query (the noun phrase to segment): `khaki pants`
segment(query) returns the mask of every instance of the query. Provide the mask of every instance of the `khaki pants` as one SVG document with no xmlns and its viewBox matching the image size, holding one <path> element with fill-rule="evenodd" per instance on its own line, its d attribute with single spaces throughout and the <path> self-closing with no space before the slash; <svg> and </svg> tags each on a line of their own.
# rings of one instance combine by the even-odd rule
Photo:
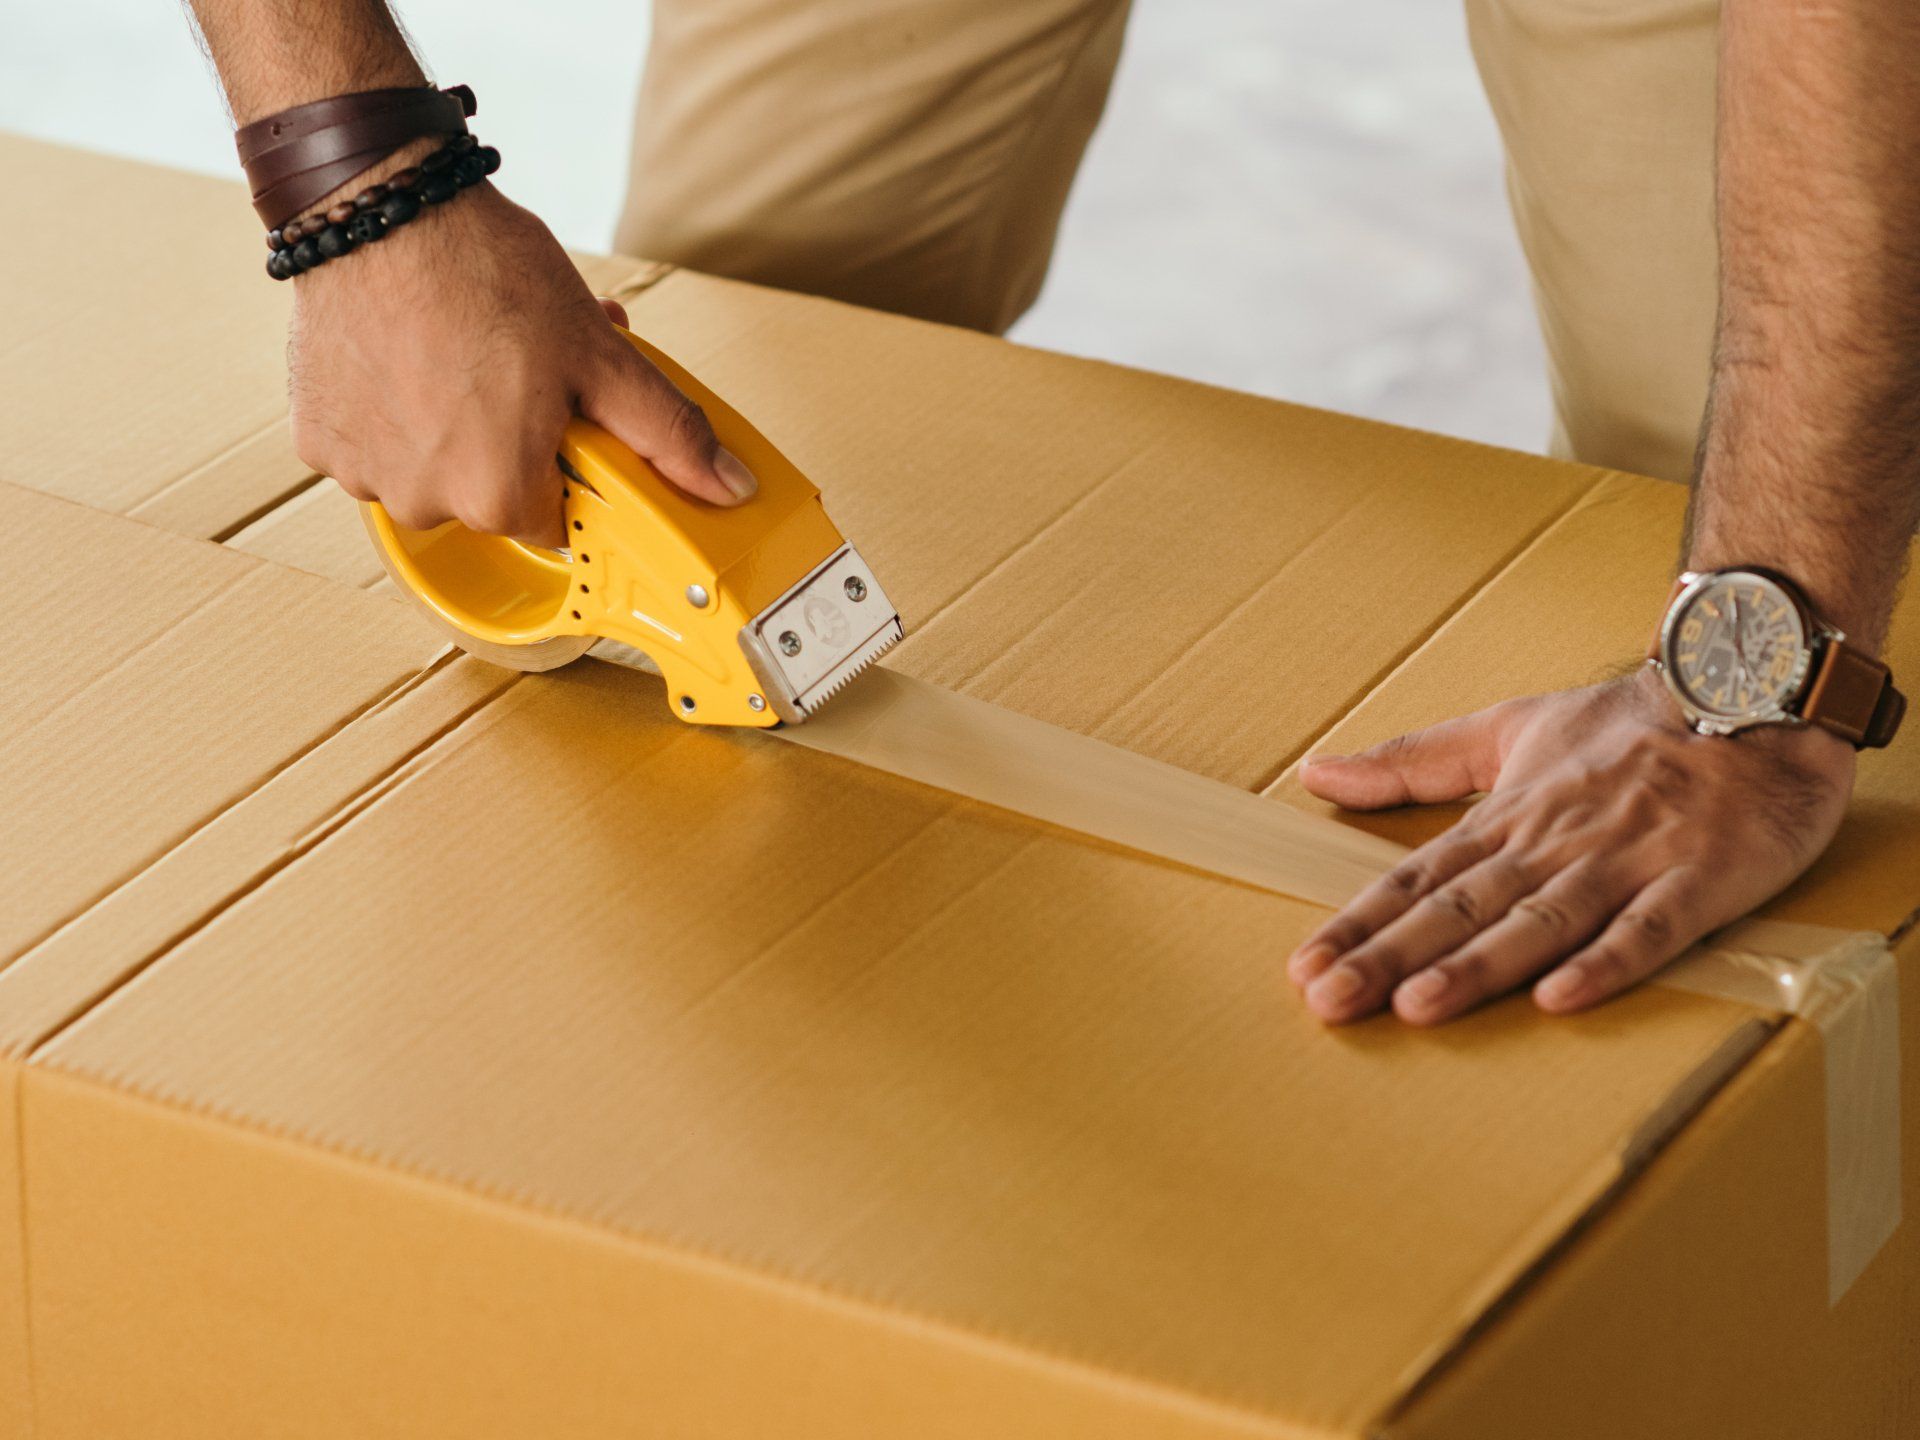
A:
<svg viewBox="0 0 1920 1440">
<path fill-rule="evenodd" d="M 1130 0 L 654 0 L 654 35 L 638 108 L 630 197 L 616 237 L 619 249 L 716 273 L 996 332 L 1010 326 L 1039 293 L 1069 186 L 1103 107 L 1120 50 Z M 1716 298 L 1712 189 L 1716 0 L 1466 0 L 1473 51 L 1508 150 L 1507 184 L 1546 340 L 1556 412 L 1554 453 L 1657 477 L 1687 479 L 1706 391 Z"/>
</svg>

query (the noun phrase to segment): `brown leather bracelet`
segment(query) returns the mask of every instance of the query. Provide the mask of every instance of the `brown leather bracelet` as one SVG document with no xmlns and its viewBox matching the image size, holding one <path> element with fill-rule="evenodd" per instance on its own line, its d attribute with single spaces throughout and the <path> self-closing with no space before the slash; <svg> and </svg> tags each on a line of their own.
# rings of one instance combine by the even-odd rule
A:
<svg viewBox="0 0 1920 1440">
<path fill-rule="evenodd" d="M 470 87 L 459 85 L 443 90 L 425 86 L 377 90 L 330 97 L 268 116 L 239 129 L 234 141 L 248 179 L 256 212 L 271 231 L 308 210 L 323 197 L 411 141 L 425 137 L 452 137 L 467 132 L 466 119 L 477 111 L 477 103 Z"/>
</svg>

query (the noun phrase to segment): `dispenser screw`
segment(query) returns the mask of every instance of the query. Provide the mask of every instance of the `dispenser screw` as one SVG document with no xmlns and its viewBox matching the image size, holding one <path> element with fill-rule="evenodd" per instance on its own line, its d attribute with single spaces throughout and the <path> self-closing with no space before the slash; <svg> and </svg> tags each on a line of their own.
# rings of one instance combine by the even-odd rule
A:
<svg viewBox="0 0 1920 1440">
<path fill-rule="evenodd" d="M 797 655 L 802 648 L 801 639 L 795 631 L 786 631 L 779 636 L 778 643 L 782 653 L 790 657 Z"/>
<path fill-rule="evenodd" d="M 708 605 L 710 598 L 709 592 L 704 586 L 697 584 L 691 584 L 686 588 L 685 595 L 690 605 L 697 609 L 703 609 Z"/>
<path fill-rule="evenodd" d="M 748 696 L 747 702 L 750 709 L 756 712 L 763 712 L 766 707 L 766 700 L 759 694 L 755 693 Z"/>
<path fill-rule="evenodd" d="M 867 586 L 863 579 L 858 576 L 849 576 L 844 583 L 844 590 L 849 599 L 855 602 L 863 601 L 867 594 Z"/>
</svg>

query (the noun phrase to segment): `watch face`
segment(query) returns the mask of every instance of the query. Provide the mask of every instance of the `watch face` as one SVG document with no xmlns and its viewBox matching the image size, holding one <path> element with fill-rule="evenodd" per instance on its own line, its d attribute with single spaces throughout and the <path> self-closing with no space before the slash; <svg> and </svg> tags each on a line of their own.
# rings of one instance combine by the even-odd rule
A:
<svg viewBox="0 0 1920 1440">
<path fill-rule="evenodd" d="M 1780 585 L 1764 576 L 1746 572 L 1729 572 L 1709 578 L 1672 618 L 1667 641 L 1667 665 L 1674 684 L 1695 708 L 1709 715 L 1734 721 L 1767 719 L 1777 715 L 1795 695 L 1806 674 L 1809 651 L 1805 622 L 1798 606 Z"/>
</svg>

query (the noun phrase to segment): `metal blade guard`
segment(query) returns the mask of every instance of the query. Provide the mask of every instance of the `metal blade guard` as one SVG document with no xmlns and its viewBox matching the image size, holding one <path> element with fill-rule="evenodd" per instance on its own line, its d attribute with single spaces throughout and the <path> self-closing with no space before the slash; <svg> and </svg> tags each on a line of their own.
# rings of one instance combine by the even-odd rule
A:
<svg viewBox="0 0 1920 1440">
<path fill-rule="evenodd" d="M 569 547 L 555 552 L 448 523 L 428 531 L 403 530 L 377 505 L 362 506 L 367 526 L 386 569 L 466 650 L 508 667 L 541 671 L 569 662 L 603 636 L 645 653 L 665 676 L 672 711 L 690 723 L 763 727 L 802 721 L 903 635 L 901 620 L 874 574 L 825 513 L 818 489 L 726 403 L 650 345 L 629 334 L 627 338 L 705 410 L 721 442 L 742 459 L 760 481 L 757 496 L 737 508 L 720 507 L 686 496 L 614 437 L 583 420 L 570 423 L 560 452 Z"/>
</svg>

